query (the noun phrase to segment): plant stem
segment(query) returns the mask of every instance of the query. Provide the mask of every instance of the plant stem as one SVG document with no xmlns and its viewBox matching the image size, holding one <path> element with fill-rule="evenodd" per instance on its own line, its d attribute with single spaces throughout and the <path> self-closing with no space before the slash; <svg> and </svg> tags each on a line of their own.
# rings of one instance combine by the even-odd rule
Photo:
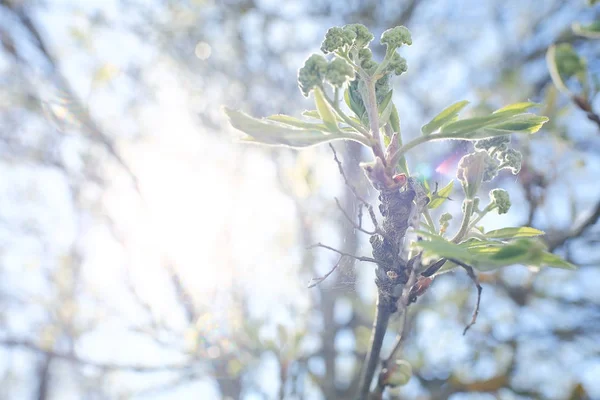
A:
<svg viewBox="0 0 600 400">
<path fill-rule="evenodd" d="M 416 138 L 406 144 L 398 149 L 394 154 L 390 156 L 388 163 L 392 165 L 398 162 L 398 161 L 406 152 L 415 147 L 423 143 L 431 141 L 453 139 L 460 139 L 460 137 L 457 137 L 456 133 L 446 133 L 444 134 L 439 134 L 423 135 Z"/>
<path fill-rule="evenodd" d="M 336 89 L 335 96 L 335 101 L 331 100 L 324 92 L 324 97 L 325 99 L 343 121 L 368 139 L 371 139 L 371 137 L 367 131 L 359 124 L 358 124 L 351 119 L 343 112 L 339 106 L 339 100 L 338 102 L 339 93 L 339 89 Z"/>
<path fill-rule="evenodd" d="M 426 205 L 423 212 L 423 214 L 425 217 L 425 219 L 430 226 L 431 227 L 431 231 L 435 234 L 436 230 L 434 222 L 431 216 L 427 207 Z"/>
<path fill-rule="evenodd" d="M 378 296 L 375 319 L 373 324 L 371 340 L 369 351 L 367 355 L 366 367 L 363 369 L 363 373 L 360 380 L 361 384 L 358 400 L 366 400 L 368 396 L 375 371 L 380 360 L 380 354 L 384 337 L 386 332 L 390 316 L 389 304 L 383 302 L 379 293 Z"/>
<path fill-rule="evenodd" d="M 459 231 L 457 233 L 451 241 L 457 243 L 462 239 L 469 229 L 469 225 L 470 219 L 472 215 L 474 206 L 473 200 L 467 199 L 467 203 Z"/>
<path fill-rule="evenodd" d="M 382 142 L 381 138 L 379 122 L 379 115 L 375 87 L 376 80 L 371 77 L 365 77 L 364 80 L 367 90 L 367 98 L 363 99 L 366 105 L 370 126 L 371 132 L 374 142 L 372 147 L 375 155 L 380 158 L 385 166 L 387 161 L 383 152 Z"/>
<path fill-rule="evenodd" d="M 487 206 L 479 215 L 478 217 L 469 223 L 469 225 L 468 229 L 470 229 L 474 227 L 477 223 L 491 211 L 496 207 L 493 207 Z"/>
</svg>

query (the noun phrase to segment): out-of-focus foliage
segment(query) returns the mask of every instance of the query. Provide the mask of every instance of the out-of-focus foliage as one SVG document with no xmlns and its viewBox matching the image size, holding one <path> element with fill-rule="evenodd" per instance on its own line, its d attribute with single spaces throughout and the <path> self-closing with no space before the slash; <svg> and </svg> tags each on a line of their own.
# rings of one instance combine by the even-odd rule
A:
<svg viewBox="0 0 600 400">
<path fill-rule="evenodd" d="M 422 308 L 402 352 L 413 367 L 411 381 L 400 389 L 402 398 L 481 398 L 483 392 L 503 398 L 598 398 L 600 362 L 599 265 L 597 246 L 599 129 L 586 110 L 556 90 L 544 58 L 549 47 L 567 45 L 586 63 L 590 110 L 597 112 L 597 43 L 571 29 L 573 22 L 588 27 L 598 16 L 597 6 L 561 1 L 310 1 L 167 1 L 53 2 L 1 0 L 0 5 L 0 127 L 2 191 L 0 197 L 0 383 L 3 398 L 228 398 L 343 399 L 352 391 L 368 342 L 373 277 L 347 259 L 324 283 L 306 290 L 306 283 L 327 273 L 339 259 L 304 249 L 319 240 L 360 255 L 369 249 L 364 237 L 352 230 L 335 205 L 334 195 L 351 216 L 358 206 L 352 194 L 346 190 L 325 145 L 294 153 L 236 146 L 219 107 L 225 103 L 254 115 L 294 114 L 313 106 L 297 97 L 297 66 L 321 45 L 321 33 L 330 26 L 361 22 L 378 35 L 390 26 L 409 26 L 414 44 L 405 51 L 412 64 L 392 93 L 402 114 L 402 131 L 417 138 L 423 124 L 456 99 L 467 98 L 473 106 L 471 118 L 526 98 L 543 105 L 540 114 L 551 117 L 537 137 L 519 139 L 515 144 L 524 156 L 518 180 L 507 170 L 499 175 L 511 196 L 511 226 L 528 225 L 544 231 L 547 248 L 580 266 L 577 271 L 508 268 L 481 275 L 484 289 L 479 321 L 464 338 L 461 334 L 476 295 L 468 278 L 457 272 L 440 276 L 415 306 Z M 456 172 L 448 170 L 466 151 L 465 145 L 458 142 L 411 156 L 430 185 L 447 183 Z M 439 191 L 448 200 L 432 211 L 434 219 L 459 207 L 452 194 Z M 369 193 L 359 171 L 349 170 L 348 175 L 363 196 Z M 347 159 L 363 157 L 357 143 L 339 147 Z M 488 234 L 501 224 L 492 214 L 480 222 Z M 564 82 L 571 92 L 581 89 L 577 81 Z M 461 221 L 450 220 L 447 229 L 452 232 Z"/>
</svg>

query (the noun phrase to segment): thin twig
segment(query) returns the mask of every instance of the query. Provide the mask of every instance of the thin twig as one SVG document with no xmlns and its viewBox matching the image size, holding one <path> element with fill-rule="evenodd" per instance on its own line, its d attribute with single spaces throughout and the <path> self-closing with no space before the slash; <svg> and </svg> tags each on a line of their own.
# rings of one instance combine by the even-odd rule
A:
<svg viewBox="0 0 600 400">
<path fill-rule="evenodd" d="M 343 178 L 345 183 L 349 188 L 352 192 L 355 197 L 362 203 L 363 203 L 368 210 L 370 215 L 371 219 L 376 231 L 379 231 L 378 223 L 372 206 L 363 198 L 359 195 L 356 189 L 349 181 L 345 173 L 341 162 L 338 157 L 335 149 L 332 144 L 329 144 L 334 156 L 334 159 L 338 166 L 339 171 Z"/>
<path fill-rule="evenodd" d="M 408 305 L 403 312 L 403 319 L 402 328 L 396 339 L 394 346 L 388 358 L 384 362 L 384 367 L 388 367 L 395 358 L 397 354 L 400 350 L 403 343 L 405 342 L 408 331 Z"/>
<path fill-rule="evenodd" d="M 476 286 L 477 290 L 477 299 L 475 308 L 470 322 L 465 328 L 463 332 L 464 336 L 468 330 L 476 323 L 477 319 L 479 313 L 482 288 L 476 275 L 472 267 L 464 263 L 454 259 L 449 259 L 449 260 L 462 267 L 466 270 L 468 275 Z"/>
<path fill-rule="evenodd" d="M 349 253 L 344 252 L 329 246 L 323 244 L 319 242 L 319 243 L 310 246 L 306 249 L 312 249 L 317 247 L 321 247 L 332 251 L 344 256 L 350 257 L 359 261 L 363 261 L 368 262 L 377 263 L 375 259 L 370 257 L 360 256 L 356 256 Z"/>
<path fill-rule="evenodd" d="M 71 352 L 67 353 L 58 352 L 50 349 L 43 348 L 33 342 L 27 340 L 13 339 L 0 339 L 0 346 L 11 347 L 16 347 L 42 354 L 73 363 L 105 370 L 115 370 L 139 372 L 156 372 L 186 370 L 191 369 L 193 360 L 175 364 L 159 364 L 155 365 L 133 364 L 123 364 L 108 362 L 103 362 L 82 358 Z"/>
<path fill-rule="evenodd" d="M 363 228 L 358 224 L 352 220 L 352 219 L 346 212 L 343 208 L 339 201 L 338 197 L 334 197 L 335 200 L 338 207 L 343 214 L 353 227 L 358 230 L 369 235 L 373 235 L 379 232 L 375 231 L 369 231 Z"/>
<path fill-rule="evenodd" d="M 312 278 L 310 284 L 309 282 L 308 288 L 312 288 L 316 286 L 322 282 L 330 276 L 337 268 L 345 256 L 341 255 L 338 261 L 329 272 L 322 276 L 317 278 Z"/>
</svg>

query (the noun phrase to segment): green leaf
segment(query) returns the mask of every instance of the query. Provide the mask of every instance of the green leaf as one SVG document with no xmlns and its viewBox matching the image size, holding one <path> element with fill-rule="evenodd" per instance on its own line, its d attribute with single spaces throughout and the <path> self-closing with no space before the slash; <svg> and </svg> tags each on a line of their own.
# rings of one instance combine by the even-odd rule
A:
<svg viewBox="0 0 600 400">
<path fill-rule="evenodd" d="M 358 80 L 350 82 L 344 94 L 344 98 L 346 103 L 359 120 L 363 121 L 366 116 L 366 109 L 363 102 L 358 86 Z"/>
<path fill-rule="evenodd" d="M 447 200 L 449 196 L 452 192 L 454 183 L 454 180 L 451 180 L 448 184 L 441 189 L 435 194 L 434 193 L 431 200 L 428 204 L 428 209 L 433 209 L 437 208 L 443 204 Z"/>
<path fill-rule="evenodd" d="M 531 102 L 522 102 L 520 103 L 515 103 L 501 108 L 493 112 L 493 114 L 514 115 L 520 114 L 525 112 L 531 108 L 536 107 L 540 107 L 540 104 Z"/>
<path fill-rule="evenodd" d="M 477 140 L 497 136 L 506 135 L 513 132 L 518 133 L 527 133 L 531 134 L 536 132 L 548 121 L 547 117 L 527 113 L 524 114 L 508 116 L 503 114 L 494 114 L 484 117 L 479 117 L 457 121 L 442 127 L 442 133 L 456 139 L 473 140 Z"/>
<path fill-rule="evenodd" d="M 414 243 L 414 245 L 423 249 L 430 253 L 430 255 L 437 255 L 441 257 L 452 258 L 467 262 L 467 260 L 471 260 L 471 256 L 467 249 L 463 248 L 456 244 L 445 239 L 439 235 L 424 231 L 418 230 L 415 232 L 421 236 L 428 238 L 430 240 L 422 240 Z"/>
<path fill-rule="evenodd" d="M 392 110 L 390 115 L 390 119 L 389 121 L 393 131 L 397 133 L 400 132 L 400 122 L 398 113 L 397 109 L 393 103 L 392 104 Z"/>
<path fill-rule="evenodd" d="M 324 123 L 331 132 L 336 132 L 339 130 L 334 112 L 330 106 L 327 102 L 322 91 L 319 87 L 315 87 L 314 92 L 314 96 L 316 107 L 320 116 Z"/>
<path fill-rule="evenodd" d="M 504 131 L 504 135 L 507 132 L 530 133 L 536 133 L 549 119 L 543 116 L 539 116 L 534 114 L 526 113 L 527 114 L 516 115 L 509 120 L 501 123 L 492 125 L 489 130 L 492 131 Z"/>
<path fill-rule="evenodd" d="M 423 135 L 428 135 L 434 132 L 446 124 L 451 123 L 458 115 L 458 114 L 469 102 L 465 100 L 456 103 L 446 108 L 440 113 L 436 116 L 428 123 L 422 127 L 421 132 L 422 130 Z"/>
<path fill-rule="evenodd" d="M 512 227 L 496 230 L 490 231 L 485 234 L 486 238 L 493 239 L 509 239 L 540 236 L 545 234 L 544 232 L 530 227 Z"/>
<path fill-rule="evenodd" d="M 587 89 L 587 64 L 585 60 L 578 55 L 570 44 L 562 43 L 564 44 L 554 45 L 549 48 L 546 54 L 546 59 L 551 78 L 559 90 L 570 95 L 571 93 L 566 85 L 568 80 L 575 76 L 584 89 Z"/>
<path fill-rule="evenodd" d="M 286 115 L 280 114 L 267 117 L 268 120 L 270 120 L 288 125 L 299 128 L 309 129 L 313 129 L 327 132 L 328 128 L 323 124 L 319 124 L 311 123 Z"/>
<path fill-rule="evenodd" d="M 321 120 L 321 118 L 317 110 L 306 110 L 301 114 L 304 116 L 310 118 Z"/>
<path fill-rule="evenodd" d="M 480 241 L 476 239 L 472 239 L 460 244 L 456 244 L 445 239 L 440 236 L 426 232 L 418 231 L 419 235 L 429 238 L 429 240 L 418 241 L 415 245 L 425 250 L 428 255 L 434 255 L 451 259 L 455 259 L 465 263 L 481 271 L 491 271 L 503 267 L 516 264 L 536 265 L 540 265 L 544 256 L 545 248 L 543 244 L 538 241 L 530 239 L 519 239 L 508 243 L 504 243 L 488 241 Z"/>
<path fill-rule="evenodd" d="M 270 145 L 277 145 L 288 146 L 298 148 L 306 147 L 330 141 L 343 139 L 354 140 L 362 143 L 368 145 L 363 138 L 355 134 L 340 132 L 329 134 L 316 130 L 294 128 L 264 119 L 257 119 L 239 111 L 226 108 L 224 108 L 232 126 L 250 136 L 242 140 L 252 142 Z"/>
<path fill-rule="evenodd" d="M 548 252 L 544 252 L 542 256 L 540 264 L 543 266 L 547 266 L 557 268 L 571 270 L 576 270 L 577 268 L 575 265 L 564 260 L 560 257 L 554 254 Z"/>
<path fill-rule="evenodd" d="M 393 106 L 393 102 L 391 101 L 393 93 L 393 90 L 390 90 L 386 95 L 378 107 L 379 115 L 379 124 L 382 128 L 389 120 L 391 116 Z"/>
<path fill-rule="evenodd" d="M 349 86 L 344 92 L 344 100 L 349 109 L 353 111 L 352 103 L 349 91 Z"/>
<path fill-rule="evenodd" d="M 588 25 L 582 25 L 578 23 L 574 24 L 572 28 L 574 33 L 581 36 L 593 39 L 600 39 L 600 21 L 595 21 Z"/>
<path fill-rule="evenodd" d="M 380 115 L 383 114 L 386 109 L 390 104 L 391 100 L 393 96 L 393 90 L 390 90 L 382 100 L 381 102 L 378 106 L 378 110 Z"/>
</svg>

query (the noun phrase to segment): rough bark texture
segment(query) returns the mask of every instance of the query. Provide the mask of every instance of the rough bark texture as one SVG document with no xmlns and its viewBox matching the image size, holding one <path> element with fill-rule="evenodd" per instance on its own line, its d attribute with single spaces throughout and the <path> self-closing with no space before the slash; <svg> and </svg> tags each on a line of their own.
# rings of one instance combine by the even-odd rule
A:
<svg viewBox="0 0 600 400">
<path fill-rule="evenodd" d="M 401 259 L 402 247 L 409 222 L 415 196 L 415 190 L 408 184 L 404 190 L 394 189 L 385 189 L 380 192 L 380 210 L 383 217 L 382 229 L 384 234 L 373 235 L 370 240 L 373 250 L 372 255 L 377 262 L 376 277 L 376 283 L 379 293 L 379 301 L 386 305 L 391 313 L 396 312 L 396 304 L 408 279 L 408 274 L 406 270 L 406 261 Z"/>
</svg>

